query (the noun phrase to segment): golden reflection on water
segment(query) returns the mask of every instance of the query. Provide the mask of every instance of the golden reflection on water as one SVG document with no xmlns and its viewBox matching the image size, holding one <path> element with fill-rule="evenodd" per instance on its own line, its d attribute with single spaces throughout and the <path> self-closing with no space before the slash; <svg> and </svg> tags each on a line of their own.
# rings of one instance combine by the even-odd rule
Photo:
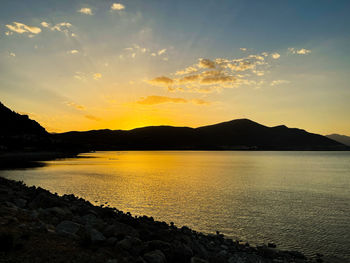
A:
<svg viewBox="0 0 350 263">
<path fill-rule="evenodd" d="M 344 253 L 350 239 L 338 239 L 350 232 L 349 208 L 350 198 L 350 154 L 345 152 L 341 153 L 303 152 L 231 152 L 131 151 L 129 152 L 101 152 L 81 154 L 80 158 L 76 158 L 47 162 L 47 166 L 40 168 L 16 171 L 3 171 L 0 175 L 18 180 L 22 180 L 30 185 L 36 185 L 60 194 L 73 193 L 92 202 L 97 201 L 99 205 L 107 202 L 111 206 L 134 215 L 145 215 L 152 216 L 156 219 L 181 225 L 187 225 L 197 230 L 207 232 L 221 231 L 227 235 L 258 243 L 272 241 L 284 248 L 301 250 L 305 252 L 319 250 L 332 250 L 336 253 Z M 318 245 L 323 240 L 327 240 L 324 244 L 333 242 L 337 246 L 325 247 Z"/>
</svg>

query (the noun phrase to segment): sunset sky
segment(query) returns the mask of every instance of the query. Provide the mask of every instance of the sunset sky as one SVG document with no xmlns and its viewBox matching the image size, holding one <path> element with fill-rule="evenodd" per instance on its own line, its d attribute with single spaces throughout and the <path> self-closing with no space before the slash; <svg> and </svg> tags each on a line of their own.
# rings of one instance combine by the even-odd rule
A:
<svg viewBox="0 0 350 263">
<path fill-rule="evenodd" d="M 120 1 L 98 0 L 20 0 L 0 0 L 0 101 L 17 112 L 27 114 L 45 127 L 50 132 L 97 129 L 128 129 L 149 125 L 200 126 L 240 118 L 248 118 L 268 126 L 283 124 L 321 134 L 338 133 L 350 136 L 350 1 L 296 0 L 289 1 L 181 0 L 128 0 Z"/>
</svg>

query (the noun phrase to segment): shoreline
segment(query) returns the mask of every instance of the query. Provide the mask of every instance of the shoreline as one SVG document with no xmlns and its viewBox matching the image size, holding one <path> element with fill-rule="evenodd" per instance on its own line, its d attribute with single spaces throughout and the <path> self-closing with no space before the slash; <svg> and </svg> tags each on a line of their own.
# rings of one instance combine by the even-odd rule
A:
<svg viewBox="0 0 350 263">
<path fill-rule="evenodd" d="M 63 262 L 106 262 L 110 263 L 121 262 L 146 262 L 150 263 L 165 262 L 189 262 L 193 263 L 218 262 L 227 262 L 231 263 L 248 262 L 344 262 L 328 259 L 319 254 L 314 257 L 306 258 L 302 253 L 295 251 L 284 251 L 277 249 L 275 244 L 269 244 L 255 247 L 248 244 L 226 238 L 218 232 L 214 235 L 197 232 L 185 226 L 180 228 L 171 223 L 156 221 L 151 217 L 145 216 L 138 216 L 134 217 L 115 208 L 96 206 L 85 200 L 71 195 L 59 196 L 39 187 L 29 187 L 20 182 L 13 181 L 0 177 L 0 254 L 1 262 Z"/>
</svg>

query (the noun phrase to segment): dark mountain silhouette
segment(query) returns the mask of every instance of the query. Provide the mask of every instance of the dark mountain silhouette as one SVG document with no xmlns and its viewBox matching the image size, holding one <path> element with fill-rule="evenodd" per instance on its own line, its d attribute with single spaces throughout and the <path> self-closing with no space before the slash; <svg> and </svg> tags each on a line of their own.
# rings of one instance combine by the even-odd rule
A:
<svg viewBox="0 0 350 263">
<path fill-rule="evenodd" d="M 212 125 L 196 128 L 164 126 L 154 126 L 138 128 L 131 130 L 95 130 L 80 132 L 75 131 L 57 134 L 50 134 L 38 123 L 27 116 L 12 111 L 0 103 L 0 120 L 1 124 L 0 133 L 0 150 L 44 150 L 64 152 L 80 152 L 92 150 L 349 150 L 350 148 L 343 144 L 321 135 L 309 133 L 303 130 L 284 126 L 268 127 L 247 119 L 239 119 Z"/>
<path fill-rule="evenodd" d="M 238 119 L 227 122 L 196 128 L 164 126 L 154 126 L 139 128 L 127 131 L 121 130 L 97 130 L 82 132 L 70 132 L 52 135 L 57 139 L 76 147 L 83 146 L 91 150 L 344 150 L 349 149 L 344 145 L 326 137 L 321 135 L 309 133 L 303 130 L 284 126 L 268 127 L 247 119 Z"/>
<path fill-rule="evenodd" d="M 333 140 L 348 146 L 350 146 L 350 137 L 348 136 L 336 134 L 329 134 L 331 135 L 327 135 L 325 136 Z"/>
<path fill-rule="evenodd" d="M 27 148 L 35 149 L 43 147 L 49 141 L 50 135 L 40 124 L 35 121 L 30 119 L 27 115 L 22 115 L 15 112 L 11 110 L 5 106 L 0 102 L 0 124 L 1 122 L 0 131 L 0 150 L 21 150 Z"/>
</svg>

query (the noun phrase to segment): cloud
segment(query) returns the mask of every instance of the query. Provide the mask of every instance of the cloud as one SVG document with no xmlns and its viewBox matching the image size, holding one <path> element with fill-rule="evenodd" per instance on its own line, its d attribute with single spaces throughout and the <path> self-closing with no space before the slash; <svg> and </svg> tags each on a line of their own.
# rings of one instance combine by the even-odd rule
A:
<svg viewBox="0 0 350 263">
<path fill-rule="evenodd" d="M 244 52 L 247 51 L 247 48 L 240 48 L 240 50 Z"/>
<path fill-rule="evenodd" d="M 280 58 L 280 54 L 276 52 L 274 53 L 271 54 L 271 55 L 273 59 L 277 59 Z"/>
<path fill-rule="evenodd" d="M 46 28 L 48 28 L 50 26 L 49 23 L 48 23 L 44 21 L 40 23 L 42 24 L 41 25 Z"/>
<path fill-rule="evenodd" d="M 12 31 L 21 34 L 26 33 L 39 34 L 41 31 L 42 30 L 38 27 L 25 25 L 25 24 L 17 22 L 13 22 L 13 25 L 6 25 L 7 28 Z"/>
<path fill-rule="evenodd" d="M 270 66 L 279 55 L 278 53 L 272 53 L 271 56 L 272 59 L 268 59 L 269 54 L 266 52 L 258 54 L 252 54 L 239 58 L 235 58 L 231 59 L 227 58 L 216 58 L 212 60 L 205 58 L 199 58 L 198 62 L 182 69 L 180 69 L 171 74 L 171 78 L 165 76 L 161 76 L 148 81 L 149 84 L 161 87 L 166 87 L 169 92 L 176 92 L 205 93 L 220 92 L 226 88 L 235 88 L 245 86 L 254 87 L 256 88 L 261 86 L 265 83 L 262 78 L 269 72 L 268 70 Z M 272 54 L 275 58 L 273 60 Z"/>
<path fill-rule="evenodd" d="M 82 13 L 88 15 L 93 15 L 92 10 L 89 8 L 82 8 L 76 12 Z"/>
<path fill-rule="evenodd" d="M 291 52 L 293 54 L 306 55 L 312 52 L 311 51 L 311 50 L 306 49 L 304 48 L 298 49 L 300 50 L 293 48 L 288 48 L 289 52 Z"/>
<path fill-rule="evenodd" d="M 80 105 L 73 102 L 66 102 L 65 104 L 76 109 L 80 111 L 84 111 L 87 109 L 82 105 Z"/>
<path fill-rule="evenodd" d="M 6 31 L 5 34 L 6 36 L 13 35 L 13 32 L 10 31 Z"/>
<path fill-rule="evenodd" d="M 13 57 L 16 57 L 16 54 L 12 52 L 9 52 L 9 55 Z"/>
<path fill-rule="evenodd" d="M 122 4 L 118 3 L 113 3 L 111 7 L 109 8 L 112 10 L 124 10 L 125 8 L 126 7 Z"/>
<path fill-rule="evenodd" d="M 100 73 L 94 73 L 93 75 L 93 79 L 98 80 L 102 78 L 102 74 Z"/>
<path fill-rule="evenodd" d="M 202 84 L 209 85 L 215 84 L 228 83 L 236 81 L 234 80 L 236 79 L 232 76 L 220 75 L 216 76 L 212 76 L 206 77 L 202 79 L 201 79 L 200 83 Z"/>
<path fill-rule="evenodd" d="M 56 31 L 54 30 L 62 32 L 63 30 L 63 32 L 67 32 L 67 29 L 71 27 L 73 25 L 67 22 L 62 22 L 57 24 L 52 27 L 51 28 L 52 31 Z"/>
<path fill-rule="evenodd" d="M 68 52 L 71 54 L 75 54 L 79 53 L 79 51 L 75 49 L 72 50 Z"/>
<path fill-rule="evenodd" d="M 158 55 L 161 55 L 166 53 L 167 49 L 162 49 L 158 51 Z"/>
<path fill-rule="evenodd" d="M 198 81 L 200 79 L 200 75 L 198 74 L 196 75 L 192 75 L 184 77 L 180 79 L 179 80 L 180 83 L 188 83 Z"/>
<path fill-rule="evenodd" d="M 207 105 L 211 103 L 202 99 L 194 99 L 191 101 L 195 104 L 202 105 Z"/>
<path fill-rule="evenodd" d="M 215 68 L 215 62 L 212 61 L 208 59 L 201 58 L 198 65 L 199 68 Z"/>
<path fill-rule="evenodd" d="M 101 119 L 95 116 L 91 115 L 85 115 L 85 119 L 86 118 L 90 120 L 97 121 L 101 121 Z"/>
<path fill-rule="evenodd" d="M 271 86 L 275 86 L 283 84 L 287 84 L 291 82 L 287 80 L 275 80 L 270 83 Z"/>
<path fill-rule="evenodd" d="M 198 69 L 192 66 L 188 67 L 183 70 L 176 71 L 175 75 L 181 75 L 190 74 L 198 71 Z"/>
<path fill-rule="evenodd" d="M 161 96 L 151 95 L 153 96 L 148 96 L 144 98 L 142 98 L 138 101 L 137 102 L 138 104 L 147 105 L 153 105 L 167 103 L 191 103 L 199 105 L 205 105 L 210 104 L 209 102 L 201 99 L 195 99 L 189 100 L 182 98 L 175 98 L 171 97 Z"/>
<path fill-rule="evenodd" d="M 140 98 L 142 99 L 137 102 L 139 104 L 148 105 L 152 105 L 164 103 L 170 103 L 168 102 L 175 103 L 187 103 L 187 100 L 182 98 L 174 98 L 163 96 L 158 96 L 152 95 L 154 96 L 148 96 L 145 98 Z"/>
<path fill-rule="evenodd" d="M 153 85 L 160 86 L 158 85 L 163 86 L 168 86 L 173 84 L 174 82 L 174 80 L 165 76 L 162 76 L 158 77 L 148 81 L 148 83 L 152 84 Z"/>
</svg>

